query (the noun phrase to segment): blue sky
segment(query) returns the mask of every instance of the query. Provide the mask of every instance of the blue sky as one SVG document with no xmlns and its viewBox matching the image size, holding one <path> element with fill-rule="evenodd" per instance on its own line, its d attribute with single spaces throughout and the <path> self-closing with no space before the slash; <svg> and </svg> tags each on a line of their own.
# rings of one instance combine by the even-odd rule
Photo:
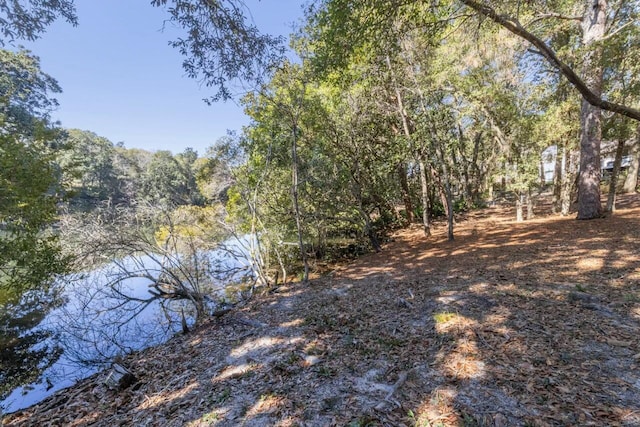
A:
<svg viewBox="0 0 640 427">
<path fill-rule="evenodd" d="M 162 32 L 163 22 L 168 16 L 164 10 L 152 7 L 149 0 L 76 0 L 79 26 L 75 28 L 63 21 L 54 23 L 36 43 L 21 43 L 40 58 L 43 71 L 56 78 L 62 87 L 63 93 L 57 96 L 61 106 L 53 115 L 64 127 L 90 130 L 116 143 L 123 141 L 126 147 L 153 150 L 170 150 L 176 154 L 188 147 L 194 148 L 202 155 L 207 147 L 231 130 L 238 130 L 249 122 L 240 106 L 229 101 L 208 107 L 202 100 L 212 94 L 211 90 L 186 77 L 181 66 L 183 57 L 167 43 L 182 33 L 180 29 L 167 27 Z M 302 18 L 301 0 L 245 0 L 254 20 L 261 30 L 275 34 L 289 35 L 292 24 Z"/>
</svg>

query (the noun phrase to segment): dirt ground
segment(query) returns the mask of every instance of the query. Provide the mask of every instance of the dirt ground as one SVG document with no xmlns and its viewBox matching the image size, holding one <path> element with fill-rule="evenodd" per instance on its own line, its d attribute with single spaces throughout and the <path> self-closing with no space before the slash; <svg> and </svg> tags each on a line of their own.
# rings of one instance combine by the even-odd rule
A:
<svg viewBox="0 0 640 427">
<path fill-rule="evenodd" d="M 466 215 L 457 222 L 455 242 L 447 242 L 443 224 L 426 240 L 418 227 L 398 232 L 381 253 L 365 256 L 309 284 L 291 284 L 255 299 L 247 306 L 164 345 L 130 356 L 123 362 L 139 379 L 138 383 L 120 392 L 110 391 L 103 384 L 105 373 L 100 373 L 25 410 L 6 416 L 2 425 L 133 426 L 533 426 L 565 425 L 640 426 L 640 196 L 622 198 L 619 210 L 610 218 L 586 221 L 547 215 L 522 223 L 513 222 L 511 209 L 491 208 Z"/>
</svg>

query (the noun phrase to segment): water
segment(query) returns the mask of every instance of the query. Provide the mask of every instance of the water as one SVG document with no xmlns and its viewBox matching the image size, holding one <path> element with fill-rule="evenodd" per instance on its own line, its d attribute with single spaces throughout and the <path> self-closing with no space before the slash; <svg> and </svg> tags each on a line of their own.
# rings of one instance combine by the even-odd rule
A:
<svg viewBox="0 0 640 427">
<path fill-rule="evenodd" d="M 64 277 L 62 296 L 66 303 L 49 312 L 31 332 L 41 332 L 50 331 L 50 336 L 32 348 L 57 347 L 62 348 L 62 354 L 51 366 L 45 369 L 39 381 L 16 388 L 0 403 L 3 412 L 9 413 L 35 404 L 59 390 L 68 387 L 106 367 L 114 356 L 129 353 L 162 343 L 181 330 L 181 320 L 183 312 L 189 326 L 194 325 L 195 311 L 190 302 L 152 297 L 150 286 L 156 282 L 162 269 L 191 261 L 179 255 L 166 257 L 150 256 L 129 257 L 82 275 Z M 211 298 L 206 299 L 208 309 L 212 311 L 219 305 L 225 286 L 252 274 L 252 264 L 248 256 L 251 239 L 244 238 L 225 242 L 225 249 L 208 252 L 198 255 L 199 269 L 207 265 L 206 275 L 198 278 L 197 283 Z"/>
</svg>

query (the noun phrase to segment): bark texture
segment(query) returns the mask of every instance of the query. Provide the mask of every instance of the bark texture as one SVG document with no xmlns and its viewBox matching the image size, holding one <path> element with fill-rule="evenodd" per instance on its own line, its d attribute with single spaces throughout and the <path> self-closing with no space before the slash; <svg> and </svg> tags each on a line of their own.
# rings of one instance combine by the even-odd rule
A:
<svg viewBox="0 0 640 427">
<path fill-rule="evenodd" d="M 419 159 L 420 176 L 421 188 L 422 206 L 423 210 L 422 214 L 423 226 L 425 236 L 428 237 L 431 235 L 430 224 L 429 218 L 430 214 L 429 204 L 430 202 L 429 198 L 428 183 L 427 173 L 425 167 L 425 163 L 423 159 Z"/>
<path fill-rule="evenodd" d="M 297 143 L 297 125 L 294 124 L 292 132 L 292 148 L 291 146 L 292 154 L 292 198 L 294 211 L 296 222 L 299 248 L 304 267 L 303 282 L 307 282 L 309 277 L 309 266 L 306 252 L 303 241 L 301 216 L 300 212 L 298 186 L 299 185 L 298 172 L 299 164 L 298 166 Z"/>
<path fill-rule="evenodd" d="M 622 156 L 625 142 L 622 138 L 618 143 L 616 151 L 615 156 L 614 164 L 610 179 L 609 191 L 607 199 L 606 212 L 615 212 L 615 204 L 617 183 L 619 174 L 621 167 Z"/>
<path fill-rule="evenodd" d="M 631 162 L 625 180 L 622 191 L 624 193 L 631 193 L 636 191 L 638 180 L 638 174 L 640 167 L 640 125 L 637 126 L 636 133 L 636 138 L 630 150 Z"/>
<path fill-rule="evenodd" d="M 593 105 L 585 98 L 583 98 L 581 108 L 581 135 L 580 146 L 581 150 L 580 169 L 578 183 L 578 219 L 591 219 L 601 217 L 603 212 L 600 197 L 600 180 L 601 176 L 600 163 L 600 155 L 602 119 L 602 113 L 600 108 Z M 585 84 L 599 99 L 602 94 L 603 71 L 601 64 L 602 47 L 599 43 L 605 35 L 607 15 L 607 0 L 586 0 L 586 7 L 582 23 L 583 39 L 583 45 L 587 51 L 584 57 L 583 66 L 583 76 Z"/>
</svg>

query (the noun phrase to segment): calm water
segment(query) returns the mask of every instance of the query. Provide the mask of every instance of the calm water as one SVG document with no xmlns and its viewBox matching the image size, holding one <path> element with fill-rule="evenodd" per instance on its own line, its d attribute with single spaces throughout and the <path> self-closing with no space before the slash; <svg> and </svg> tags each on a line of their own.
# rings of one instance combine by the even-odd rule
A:
<svg viewBox="0 0 640 427">
<path fill-rule="evenodd" d="M 106 367 L 114 356 L 139 350 L 162 343 L 181 330 L 180 313 L 184 312 L 188 323 L 194 324 L 193 308 L 186 302 L 167 300 L 144 301 L 150 298 L 149 286 L 157 276 L 158 258 L 136 257 L 106 266 L 83 275 L 65 277 L 62 286 L 62 298 L 65 302 L 44 316 L 37 326 L 22 334 L 25 338 L 30 332 L 42 337 L 41 341 L 31 346 L 31 350 L 59 348 L 62 353 L 55 363 L 45 369 L 39 381 L 16 388 L 0 404 L 3 412 L 8 413 L 33 405 L 59 390 L 68 387 Z M 227 271 L 232 269 L 236 272 L 229 276 L 209 277 L 209 294 L 220 297 L 227 283 L 238 280 L 242 276 L 250 275 L 251 270 L 246 253 L 246 238 L 240 242 L 228 243 L 234 250 L 232 255 L 227 251 L 212 251 L 205 256 L 216 266 L 215 270 Z M 151 277 L 136 277 L 122 281 L 117 287 L 108 286 L 123 267 L 142 272 Z M 215 297 L 209 300 L 210 309 L 214 310 L 217 303 Z"/>
</svg>

